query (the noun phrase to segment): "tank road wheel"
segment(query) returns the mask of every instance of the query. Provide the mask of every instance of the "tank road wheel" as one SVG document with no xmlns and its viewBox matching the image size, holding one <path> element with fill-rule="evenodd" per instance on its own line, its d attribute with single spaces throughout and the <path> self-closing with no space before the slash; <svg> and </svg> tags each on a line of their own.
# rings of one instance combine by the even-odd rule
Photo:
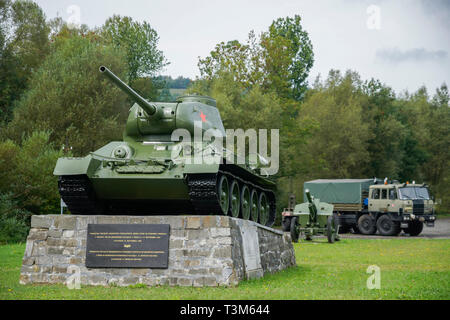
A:
<svg viewBox="0 0 450 320">
<path fill-rule="evenodd" d="M 230 200 L 229 202 L 230 197 L 229 192 L 229 187 L 228 180 L 226 176 L 221 176 L 219 181 L 218 188 L 219 200 L 220 206 L 224 215 L 228 215 Z"/>
<path fill-rule="evenodd" d="M 394 221 L 387 215 L 383 215 L 378 219 L 377 224 L 377 228 L 381 235 L 386 236 L 395 236 L 399 234 L 401 230 L 400 228 L 400 224 L 398 222 Z"/>
<path fill-rule="evenodd" d="M 410 235 L 411 236 L 418 236 L 423 230 L 423 222 L 417 221 L 412 221 L 408 223 L 408 228 L 404 229 L 404 232 Z"/>
<path fill-rule="evenodd" d="M 291 221 L 290 232 L 292 241 L 296 243 L 299 241 L 300 231 L 300 227 L 298 221 L 298 217 L 294 217 L 289 220 Z"/>
<path fill-rule="evenodd" d="M 255 222 L 258 222 L 258 194 L 256 190 L 254 188 L 251 193 L 250 200 L 250 206 L 251 216 L 251 220 Z"/>
<path fill-rule="evenodd" d="M 327 220 L 327 238 L 329 243 L 333 243 L 337 240 L 337 233 L 338 225 L 334 216 L 329 216 Z"/>
<path fill-rule="evenodd" d="M 250 189 L 245 185 L 244 184 L 241 190 L 241 206 L 240 204 L 242 218 L 246 220 L 249 220 L 251 215 L 250 198 Z"/>
<path fill-rule="evenodd" d="M 234 180 L 233 181 L 230 188 L 230 209 L 232 217 L 238 218 L 239 217 L 240 207 L 240 193 L 238 181 Z"/>
<path fill-rule="evenodd" d="M 376 233 L 376 226 L 374 220 L 367 214 L 363 214 L 358 220 L 358 229 L 361 234 L 368 235 L 372 235 Z"/>
<path fill-rule="evenodd" d="M 266 194 L 263 192 L 261 192 L 258 202 L 259 214 L 259 219 L 260 224 L 265 226 L 268 222 L 269 221 L 270 207 Z"/>
</svg>

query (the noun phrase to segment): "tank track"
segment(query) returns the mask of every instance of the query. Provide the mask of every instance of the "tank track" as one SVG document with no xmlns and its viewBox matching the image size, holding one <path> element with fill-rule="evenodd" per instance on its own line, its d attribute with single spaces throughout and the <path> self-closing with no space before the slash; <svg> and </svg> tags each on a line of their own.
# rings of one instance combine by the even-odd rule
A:
<svg viewBox="0 0 450 320">
<path fill-rule="evenodd" d="M 222 210 L 219 203 L 217 191 L 217 174 L 192 174 L 188 175 L 187 184 L 188 182 L 190 200 L 194 207 L 196 214 L 202 215 L 217 214 L 222 215 Z"/>
<path fill-rule="evenodd" d="M 166 210 L 160 205 L 153 204 L 151 212 L 148 205 L 142 205 L 138 203 L 132 204 L 124 202 L 118 202 L 107 204 L 96 199 L 95 193 L 90 182 L 88 177 L 84 175 L 78 175 L 76 176 L 60 176 L 58 183 L 59 190 L 61 197 L 72 214 L 82 215 L 99 214 L 133 214 L 170 213 L 175 214 L 188 209 L 186 207 L 175 209 L 170 212 Z M 276 208 L 275 199 L 275 195 L 272 190 L 261 187 L 230 172 L 220 170 L 218 173 L 210 174 L 189 174 L 187 177 L 190 201 L 196 214 L 201 215 L 224 215 L 220 206 L 217 188 L 217 182 L 220 175 L 226 175 L 228 179 L 236 179 L 241 185 L 245 184 L 250 187 L 255 188 L 259 192 L 263 191 L 268 195 L 270 207 L 269 221 L 266 226 L 272 226 L 275 220 Z"/>
<path fill-rule="evenodd" d="M 86 175 L 80 175 L 78 176 L 60 176 L 58 184 L 61 197 L 72 214 L 81 215 L 125 215 L 178 214 L 193 210 L 190 201 L 186 201 L 182 204 L 172 201 L 168 204 L 167 201 L 146 201 L 126 200 L 104 201 L 97 199 L 90 180 Z"/>
<path fill-rule="evenodd" d="M 58 182 L 59 192 L 64 202 L 67 206 L 72 214 L 102 214 L 102 205 L 95 200 L 95 195 L 90 182 L 87 176 L 81 175 L 75 176 L 60 176 Z"/>
<path fill-rule="evenodd" d="M 189 195 L 192 203 L 197 214 L 202 215 L 224 215 L 219 203 L 219 197 L 217 187 L 217 183 L 220 175 L 225 175 L 229 179 L 235 179 L 242 185 L 244 184 L 255 189 L 259 192 L 263 191 L 268 195 L 270 207 L 269 222 L 265 225 L 271 227 L 275 221 L 276 209 L 275 195 L 272 190 L 261 187 L 230 172 L 221 170 L 216 174 L 189 174 L 187 180 L 189 191 Z"/>
</svg>

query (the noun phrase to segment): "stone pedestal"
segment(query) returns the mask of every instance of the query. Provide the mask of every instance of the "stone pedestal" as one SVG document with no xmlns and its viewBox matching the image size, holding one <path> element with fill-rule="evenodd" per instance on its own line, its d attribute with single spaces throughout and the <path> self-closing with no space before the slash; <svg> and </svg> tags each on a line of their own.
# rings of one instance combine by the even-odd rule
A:
<svg viewBox="0 0 450 320">
<path fill-rule="evenodd" d="M 249 221 L 222 216 L 95 216 L 51 215 L 47 216 L 33 216 L 31 229 L 27 240 L 20 280 L 21 284 L 65 284 L 77 269 L 81 285 L 98 285 L 103 286 L 114 285 L 125 286 L 137 284 L 143 284 L 151 286 L 158 285 L 200 286 L 237 285 L 241 280 L 260 277 L 295 265 L 295 255 L 289 234 Z M 87 230 L 88 224 L 170 224 L 169 257 L 169 269 L 94 269 L 85 267 Z"/>
</svg>

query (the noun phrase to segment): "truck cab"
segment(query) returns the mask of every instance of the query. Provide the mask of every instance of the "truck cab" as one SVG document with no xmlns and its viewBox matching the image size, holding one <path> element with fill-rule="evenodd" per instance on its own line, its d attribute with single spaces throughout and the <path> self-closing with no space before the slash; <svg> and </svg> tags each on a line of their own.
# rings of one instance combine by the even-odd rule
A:
<svg viewBox="0 0 450 320">
<path fill-rule="evenodd" d="M 369 214 L 376 222 L 376 227 L 381 234 L 390 235 L 394 235 L 399 233 L 401 229 L 412 235 L 418 235 L 422 231 L 424 222 L 429 227 L 434 226 L 435 219 L 434 208 L 434 203 L 430 196 L 427 185 L 423 184 L 410 184 L 406 183 L 402 184 L 399 183 L 395 184 L 378 184 L 370 186 L 367 204 L 367 210 Z"/>
</svg>

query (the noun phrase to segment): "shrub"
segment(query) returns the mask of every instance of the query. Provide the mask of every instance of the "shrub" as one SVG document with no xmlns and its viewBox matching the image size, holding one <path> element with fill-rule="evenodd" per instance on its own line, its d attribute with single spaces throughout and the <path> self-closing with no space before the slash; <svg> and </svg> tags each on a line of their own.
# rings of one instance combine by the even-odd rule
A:
<svg viewBox="0 0 450 320">
<path fill-rule="evenodd" d="M 0 143 L 0 168 L 1 172 L 0 193 L 12 193 L 20 207 L 35 214 L 46 214 L 58 212 L 59 208 L 60 200 L 57 187 L 57 178 L 53 176 L 53 172 L 57 159 L 63 156 L 63 152 L 55 149 L 49 141 L 50 132 L 33 132 L 30 136 L 24 137 L 22 145 L 18 145 L 11 141 L 7 141 Z"/>
<path fill-rule="evenodd" d="M 6 194 L 0 194 L 0 244 L 14 243 L 21 242 L 25 241 L 29 231 L 30 225 L 31 213 L 26 210 L 21 208 L 18 204 L 17 200 L 14 199 L 12 193 Z"/>
</svg>

